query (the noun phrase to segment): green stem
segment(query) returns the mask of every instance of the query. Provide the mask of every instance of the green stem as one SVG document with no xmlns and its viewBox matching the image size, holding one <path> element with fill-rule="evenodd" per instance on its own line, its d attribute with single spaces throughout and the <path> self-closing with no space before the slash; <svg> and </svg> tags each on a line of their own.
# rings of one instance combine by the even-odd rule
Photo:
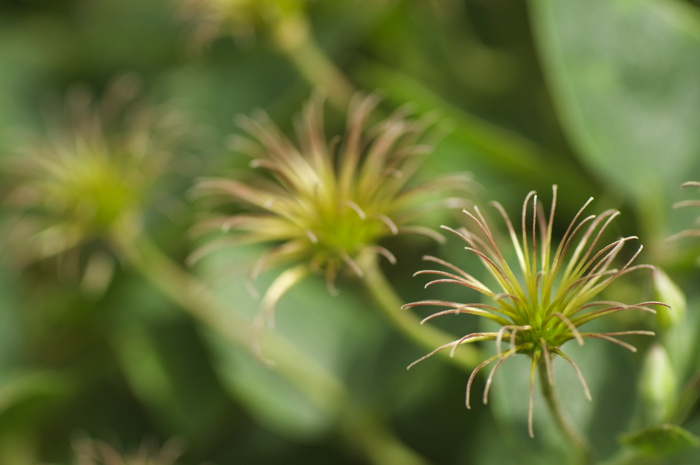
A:
<svg viewBox="0 0 700 465">
<path fill-rule="evenodd" d="M 289 59 L 304 78 L 312 87 L 321 89 L 327 93 L 329 100 L 336 108 L 345 111 L 350 100 L 355 91 L 353 86 L 344 75 L 327 56 L 314 40 L 306 17 L 300 14 L 286 16 L 274 25 L 272 32 L 272 38 L 275 44 Z"/>
<path fill-rule="evenodd" d="M 362 282 L 388 320 L 402 333 L 412 341 L 428 350 L 433 350 L 454 341 L 455 337 L 431 326 L 422 326 L 419 319 L 413 314 L 402 310 L 402 304 L 391 285 L 387 281 L 379 265 L 377 253 L 369 252 L 359 257 L 358 261 L 364 273 Z M 441 356 L 463 369 L 471 371 L 481 362 L 481 357 L 477 348 L 471 345 L 463 345 L 452 357 L 449 350 L 441 350 L 435 354 Z"/>
<path fill-rule="evenodd" d="M 221 301 L 203 284 L 189 274 L 145 238 L 125 235 L 115 240 L 118 251 L 128 264 L 141 274 L 166 296 L 197 320 L 223 337 L 236 347 L 249 350 L 250 346 L 251 322 L 228 304 Z M 266 339 L 265 351 L 277 364 L 275 369 L 287 379 L 321 410 L 337 416 L 351 397 L 341 382 L 279 333 L 272 332 Z M 347 440 L 357 444 L 371 463 L 378 465 L 389 463 L 404 463 L 412 465 L 427 465 L 426 461 L 416 453 L 404 445 L 385 424 L 380 422 L 362 423 L 360 432 L 354 429 L 355 423 L 346 415 L 340 417 L 339 430 Z M 364 433 L 370 428 L 376 437 L 369 440 Z M 399 457 L 399 461 L 388 460 Z"/>
<path fill-rule="evenodd" d="M 577 463 L 588 465 L 594 464 L 595 462 L 592 456 L 588 442 L 584 437 L 571 423 L 566 416 L 556 396 L 553 386 L 548 378 L 545 362 L 541 359 L 539 363 L 538 368 L 542 393 L 548 408 L 559 430 L 575 450 L 578 455 Z"/>
<path fill-rule="evenodd" d="M 127 258 L 129 264 L 164 294 L 193 317 L 222 336 L 235 346 L 246 349 L 250 348 L 251 321 L 218 299 L 205 285 L 194 278 L 163 254 L 158 248 L 142 237 L 129 240 L 120 240 L 118 245 L 122 256 Z M 328 412 L 333 412 L 339 409 L 346 400 L 347 395 L 341 383 L 315 362 L 311 360 L 297 347 L 278 333 L 271 333 L 266 343 L 266 351 L 277 364 L 275 368 L 322 410 Z"/>
<path fill-rule="evenodd" d="M 390 431 L 384 427 L 384 421 L 372 415 L 362 414 L 356 415 L 344 425 L 347 429 L 345 436 L 351 440 L 350 445 L 363 449 L 373 463 L 380 464 L 423 465 L 428 465 L 427 461 L 412 450 L 407 448 L 390 436 L 386 436 Z"/>
</svg>

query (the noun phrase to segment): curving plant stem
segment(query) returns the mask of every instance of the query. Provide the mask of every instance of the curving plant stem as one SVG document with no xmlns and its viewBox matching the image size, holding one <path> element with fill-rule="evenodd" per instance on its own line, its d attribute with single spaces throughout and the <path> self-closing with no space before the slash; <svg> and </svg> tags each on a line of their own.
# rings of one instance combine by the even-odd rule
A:
<svg viewBox="0 0 700 465">
<path fill-rule="evenodd" d="M 424 348 L 431 351 L 455 341 L 455 337 L 431 326 L 422 326 L 420 320 L 412 313 L 402 310 L 402 303 L 392 287 L 388 282 L 380 267 L 378 253 L 369 250 L 358 258 L 358 262 L 363 272 L 361 279 L 364 286 L 375 301 L 378 307 L 397 330 L 414 342 Z M 482 361 L 478 349 L 472 345 L 464 345 L 451 355 L 449 350 L 442 350 L 436 353 L 460 368 L 471 371 Z"/>
<path fill-rule="evenodd" d="M 345 441 L 360 447 L 370 462 L 379 465 L 398 462 L 386 461 L 393 457 L 402 457 L 401 463 L 412 465 L 427 465 L 427 461 L 400 441 L 385 423 L 376 420 L 357 423 L 342 412 L 350 396 L 342 382 L 279 333 L 271 333 L 266 341 L 266 351 L 276 362 L 276 370 L 289 381 L 320 410 L 340 417 L 338 429 Z M 180 267 L 143 236 L 122 235 L 114 240 L 117 251 L 126 264 L 138 272 L 160 291 L 195 319 L 223 337 L 231 344 L 244 350 L 249 350 L 252 322 L 229 304 L 221 301 L 202 283 Z M 368 441 L 362 433 L 367 426 L 377 432 L 379 439 Z M 359 433 L 354 426 L 362 429 Z"/>
<path fill-rule="evenodd" d="M 595 463 L 587 440 L 574 426 L 566 416 L 556 396 L 553 386 L 549 381 L 548 370 L 542 357 L 538 363 L 538 369 L 542 394 L 545 400 L 547 406 L 558 429 L 562 434 L 570 445 L 574 448 L 578 456 L 578 460 L 576 463 L 583 465 L 592 465 Z"/>
<path fill-rule="evenodd" d="M 355 90 L 351 83 L 329 58 L 313 38 L 311 28 L 306 17 L 300 14 L 286 16 L 274 24 L 271 34 L 273 42 L 288 58 L 307 82 L 313 87 L 320 89 L 327 93 L 329 101 L 338 109 L 345 110 Z"/>
</svg>

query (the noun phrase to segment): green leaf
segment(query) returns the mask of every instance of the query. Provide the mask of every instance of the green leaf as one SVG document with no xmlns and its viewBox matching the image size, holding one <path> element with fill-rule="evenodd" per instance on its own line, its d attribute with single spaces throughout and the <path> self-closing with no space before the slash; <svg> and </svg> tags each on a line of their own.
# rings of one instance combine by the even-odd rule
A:
<svg viewBox="0 0 700 465">
<path fill-rule="evenodd" d="M 625 435 L 621 438 L 621 442 L 626 445 L 637 449 L 639 452 L 650 455 L 668 455 L 677 453 L 692 448 L 696 448 L 700 446 L 700 438 L 679 426 L 666 424 L 639 432 Z"/>
<path fill-rule="evenodd" d="M 11 415 L 26 407 L 31 407 L 32 403 L 43 402 L 45 406 L 55 402 L 60 403 L 73 394 L 74 384 L 71 379 L 60 373 L 48 371 L 32 371 L 27 370 L 20 372 L 7 372 L 0 380 L 0 423 L 7 420 L 6 416 Z M 21 419 L 22 423 L 31 421 L 29 417 L 34 418 L 34 415 L 40 415 L 44 412 L 34 410 L 32 415 L 27 414 L 33 410 L 29 408 L 17 416 L 14 420 Z"/>
<path fill-rule="evenodd" d="M 570 190 L 584 190 L 588 184 L 586 178 L 564 158 L 555 154 L 546 153 L 545 149 L 532 141 L 516 133 L 487 121 L 460 108 L 440 97 L 436 92 L 413 77 L 402 72 L 371 62 L 365 62 L 359 77 L 360 81 L 367 86 L 380 88 L 390 102 L 397 105 L 409 102 L 414 106 L 419 114 L 436 113 L 455 126 L 449 135 L 449 141 L 459 147 L 458 152 L 449 157 L 452 163 L 459 162 L 459 166 L 464 166 L 464 161 L 469 160 L 470 170 L 481 164 L 521 179 L 526 179 L 530 188 L 535 187 L 548 188 L 559 180 L 565 179 Z M 546 165 L 550 169 L 541 169 Z M 556 179 L 551 175 L 556 172 Z"/>
<path fill-rule="evenodd" d="M 19 289 L 21 288 L 16 277 L 9 268 L 0 264 L 0 367 L 2 367 L 2 371 L 6 372 L 17 363 L 24 345 L 24 341 L 26 329 L 22 325 Z"/>
<path fill-rule="evenodd" d="M 700 19 L 692 7 L 675 1 L 643 0 L 535 0 L 531 4 L 537 43 L 559 115 L 570 138 L 583 162 L 623 195 L 630 196 L 638 202 L 655 203 L 661 213 L 667 197 L 662 196 L 676 191 L 681 182 L 696 178 L 700 141 L 697 125 L 700 115 Z"/>
<path fill-rule="evenodd" d="M 229 391 L 259 423 L 274 431 L 289 436 L 302 439 L 319 435 L 332 424 L 335 412 L 322 409 L 299 390 L 274 367 L 269 367 L 253 357 L 244 349 L 232 347 L 228 342 L 216 334 L 208 332 L 207 339 L 211 349 L 215 354 L 217 367 L 222 381 Z"/>
<path fill-rule="evenodd" d="M 230 414 L 231 402 L 221 386 L 211 365 L 210 355 L 199 339 L 196 329 L 188 318 L 161 296 L 154 292 L 150 285 L 140 280 L 124 281 L 110 305 L 114 313 L 110 326 L 110 338 L 122 372 L 134 395 L 139 399 L 160 428 L 172 435 L 183 436 L 190 445 L 205 442 L 218 430 L 226 415 Z"/>
<path fill-rule="evenodd" d="M 135 324 L 115 329 L 114 345 L 120 359 L 122 369 L 134 393 L 144 404 L 165 430 L 172 434 L 183 435 L 191 442 L 207 440 L 219 427 L 230 404 L 218 384 L 205 359 L 206 353 L 192 339 L 191 330 L 175 322 L 166 326 L 143 329 Z"/>
<path fill-rule="evenodd" d="M 5 156 L 3 152 L 12 153 L 14 144 L 21 140 L 17 129 L 31 125 L 34 108 L 26 105 L 25 100 L 29 99 L 41 81 L 41 73 L 50 61 L 49 57 L 62 56 L 61 49 L 64 40 L 60 34 L 45 25 L 41 27 L 13 22 L 10 18 L 0 17 L 0 67 L 3 71 L 0 75 L 0 142 L 0 155 Z"/>
<path fill-rule="evenodd" d="M 258 422 L 270 429 L 284 435 L 302 439 L 316 437 L 330 428 L 349 400 L 343 383 L 348 371 L 361 355 L 376 346 L 377 337 L 382 335 L 371 315 L 361 312 L 362 301 L 350 292 L 341 290 L 341 296 L 332 297 L 323 283 L 314 276 L 310 276 L 283 295 L 277 308 L 274 328 L 265 329 L 261 342 L 262 354 L 271 360 L 274 366 L 268 366 L 253 357 L 250 345 L 233 344 L 208 329 L 202 332 L 215 358 L 215 366 L 226 388 Z M 260 302 L 252 298 L 245 285 L 247 269 L 246 262 L 252 265 L 260 249 L 240 247 L 236 250 L 218 252 L 202 261 L 202 269 L 211 276 L 217 278 L 211 285 L 222 302 L 230 303 L 229 312 L 239 312 L 244 322 L 259 310 Z M 254 285 L 264 290 L 274 278 L 275 272 L 265 275 Z M 225 281 L 220 275 L 223 268 L 228 268 Z"/>
</svg>

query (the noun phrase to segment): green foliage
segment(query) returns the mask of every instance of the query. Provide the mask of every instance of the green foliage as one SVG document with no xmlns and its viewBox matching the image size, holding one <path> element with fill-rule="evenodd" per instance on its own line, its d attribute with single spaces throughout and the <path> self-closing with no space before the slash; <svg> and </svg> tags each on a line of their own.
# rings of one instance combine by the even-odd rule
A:
<svg viewBox="0 0 700 465">
<path fill-rule="evenodd" d="M 623 436 L 621 440 L 624 444 L 639 450 L 644 454 L 653 455 L 669 455 L 678 453 L 690 448 L 695 448 L 700 447 L 700 438 L 680 427 L 675 425 L 663 425 L 658 427 L 652 428 L 639 432 Z"/>
<path fill-rule="evenodd" d="M 526 3 L 467 0 L 290 1 L 178 0 L 14 1 L 0 3 L 0 461 L 15 465 L 266 463 L 403 464 L 603 463 L 610 465 L 699 463 L 700 298 L 696 212 L 672 205 L 698 206 L 697 188 L 680 190 L 681 183 L 700 180 L 700 14 L 698 3 L 679 0 L 532 0 Z M 454 242 L 345 226 L 358 212 L 332 210 L 343 194 L 325 207 L 325 230 L 340 232 L 342 254 L 320 257 L 289 290 L 274 281 L 286 267 L 272 261 L 252 282 L 249 275 L 267 249 L 240 198 L 251 183 L 277 193 L 287 180 L 269 181 L 280 172 L 273 162 L 263 171 L 231 143 L 245 134 L 232 121 L 241 113 L 258 122 L 255 109 L 261 107 L 284 135 L 294 140 L 295 118 L 311 94 L 320 90 L 326 96 L 326 116 L 306 145 L 323 142 L 327 168 L 337 165 L 351 96 L 357 91 L 382 97 L 366 124 L 375 143 L 382 140 L 381 122 L 393 114 L 429 122 L 441 137 L 395 147 L 382 171 L 369 170 L 356 195 L 400 187 L 413 202 L 435 192 L 410 190 L 434 179 L 474 179 L 454 208 L 434 208 L 400 222 L 424 232 L 478 227 L 459 211 L 477 204 L 497 243 L 507 243 L 510 233 L 485 202 L 496 199 L 513 220 L 514 236 L 522 236 L 516 216 L 528 191 L 545 193 L 558 184 L 557 215 L 546 234 L 557 245 L 580 206 L 593 195 L 597 210 L 622 212 L 599 239 L 604 245 L 635 235 L 644 246 L 637 262 L 656 266 L 655 274 L 633 273 L 603 289 L 599 299 L 608 303 L 661 301 L 671 305 L 651 312 L 613 312 L 601 321 L 578 320 L 575 307 L 558 328 L 567 336 L 555 342 L 584 372 L 593 401 L 586 400 L 574 370 L 561 358 L 550 367 L 562 413 L 591 447 L 583 454 L 562 436 L 560 420 L 547 414 L 548 403 L 522 354 L 499 358 L 491 345 L 479 342 L 406 371 L 408 365 L 439 346 L 467 334 L 488 332 L 507 349 L 509 335 L 469 315 L 448 315 L 420 326 L 422 307 L 401 314 L 400 305 L 422 299 L 486 304 L 477 291 L 461 285 L 424 288 L 411 275 L 424 267 L 423 255 L 438 257 L 473 276 L 465 281 L 498 290 L 498 278 Z M 189 257 L 204 244 L 195 231 L 213 213 L 192 187 L 211 178 L 233 180 L 238 190 L 219 211 L 230 218 L 247 218 L 252 242 L 216 250 L 191 267 Z M 491 357 L 503 361 L 488 406 L 464 407 L 464 385 L 476 364 Z M 112 82 L 126 72 L 142 80 L 143 113 L 130 120 L 116 115 L 108 103 Z M 302 146 L 294 216 L 281 207 L 275 210 L 298 243 L 309 246 L 297 229 L 319 193 L 305 178 Z M 76 125 L 51 109 L 85 87 L 94 92 L 90 108 L 114 125 L 104 132 L 89 110 Z M 533 265 L 512 272 L 509 289 L 560 285 Z M 251 349 L 257 311 L 274 299 L 275 325 L 258 328 L 261 351 L 274 365 L 263 364 Z M 579 323 L 585 334 L 625 332 L 637 355 L 592 339 L 576 345 Z M 414 204 L 387 207 L 388 194 L 358 207 L 384 216 L 413 209 Z M 408 152 L 429 149 L 411 177 L 384 182 L 415 161 Z M 616 249 L 602 270 L 623 269 L 633 253 Z M 528 389 L 534 383 L 535 439 L 528 438 Z M 503 261 L 512 263 L 532 249 L 522 245 L 503 248 Z M 321 272 L 330 265 L 338 296 L 331 295 Z M 397 264 L 371 260 L 379 247 L 395 256 Z M 473 377 L 473 393 L 484 391 L 487 376 Z M 259 150 L 270 150 L 281 138 L 261 140 Z M 277 295 L 261 302 L 250 287 Z M 264 236 L 279 246 L 277 225 Z M 307 258 L 291 255 L 292 269 Z M 235 238 L 236 227 L 216 234 Z"/>
<path fill-rule="evenodd" d="M 700 138 L 695 122 L 700 118 L 700 88 L 696 85 L 700 65 L 700 16 L 695 9 L 676 1 L 581 0 L 562 2 L 544 0 L 532 2 L 536 35 L 544 66 L 564 127 L 585 164 L 621 193 L 630 197 L 642 208 L 650 208 L 656 214 L 667 207 L 667 202 L 659 203 L 659 195 L 663 199 L 681 183 L 698 176 L 696 163 Z"/>
</svg>

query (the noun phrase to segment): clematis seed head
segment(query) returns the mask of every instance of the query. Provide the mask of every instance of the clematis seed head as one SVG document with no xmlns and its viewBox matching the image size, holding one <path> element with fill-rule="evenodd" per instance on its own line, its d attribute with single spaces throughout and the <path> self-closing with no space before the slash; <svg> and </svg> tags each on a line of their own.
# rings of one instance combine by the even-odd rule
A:
<svg viewBox="0 0 700 465">
<path fill-rule="evenodd" d="M 451 263 L 436 257 L 424 257 L 427 261 L 437 264 L 437 268 L 416 272 L 417 276 L 427 275 L 436 277 L 425 286 L 455 284 L 481 295 L 484 299 L 479 302 L 464 302 L 435 299 L 409 303 L 404 308 L 427 306 L 444 308 L 427 317 L 424 321 L 449 314 L 468 314 L 482 317 L 500 326 L 497 331 L 471 333 L 441 347 L 414 362 L 410 367 L 442 350 L 456 351 L 460 345 L 482 341 L 495 341 L 497 354 L 485 360 L 472 371 L 467 383 L 466 404 L 469 409 L 472 384 L 478 372 L 493 363 L 493 368 L 486 381 L 483 398 L 485 404 L 496 371 L 508 359 L 517 354 L 523 354 L 531 358 L 528 427 L 533 436 L 533 400 L 536 369 L 544 370 L 547 383 L 553 384 L 552 361 L 557 355 L 570 364 L 580 381 L 586 398 L 592 398 L 580 368 L 562 349 L 562 345 L 572 340 L 581 345 L 589 338 L 607 340 L 634 352 L 636 348 L 619 337 L 631 335 L 654 335 L 651 331 L 639 330 L 608 332 L 588 332 L 582 327 L 595 320 L 624 311 L 656 312 L 655 307 L 668 305 L 654 300 L 631 304 L 599 299 L 599 295 L 618 278 L 640 269 L 654 269 L 649 265 L 631 265 L 641 251 L 641 245 L 622 266 L 615 267 L 616 260 L 622 251 L 636 236 L 623 237 L 605 245 L 601 245 L 603 234 L 619 212 L 608 210 L 599 215 L 584 216 L 584 212 L 593 199 L 588 200 L 576 214 L 559 242 L 554 243 L 553 228 L 558 186 L 553 186 L 553 200 L 547 215 L 535 192 L 530 192 L 525 199 L 517 229 L 499 202 L 492 203 L 506 225 L 510 242 L 502 245 L 478 207 L 465 212 L 468 225 L 460 230 L 442 226 L 466 243 L 465 250 L 478 258 L 495 284 L 489 284 Z M 503 248 L 507 245 L 512 248 L 516 259 L 510 260 Z"/>
<path fill-rule="evenodd" d="M 154 186 L 166 169 L 172 153 L 182 139 L 184 126 L 182 115 L 173 111 L 142 104 L 139 100 L 139 82 L 134 75 L 124 74 L 113 80 L 100 99 L 96 99 L 86 87 L 75 87 L 67 94 L 64 105 L 48 114 L 46 134 L 28 135 L 18 143 L 17 153 L 0 167 L 7 180 L 4 204 L 12 214 L 9 231 L 12 255 L 21 266 L 54 258 L 62 275 L 82 274 L 82 287 L 90 293 L 99 294 L 109 282 L 115 262 L 114 238 L 130 237 L 140 232 L 143 214 L 154 199 Z"/>
<path fill-rule="evenodd" d="M 350 104 L 345 132 L 340 138 L 326 138 L 323 119 L 323 100 L 317 93 L 306 105 L 296 125 L 297 143 L 290 141 L 265 113 L 259 113 L 253 118 L 242 117 L 238 123 L 248 135 L 239 141 L 239 150 L 252 158 L 251 166 L 266 175 L 247 182 L 217 177 L 200 179 L 195 188 L 197 195 L 210 199 L 218 207 L 195 227 L 195 233 L 214 236 L 213 240 L 207 242 L 189 258 L 192 263 L 221 248 L 246 243 L 263 243 L 272 246 L 251 269 L 252 280 L 267 269 L 277 266 L 287 266 L 265 293 L 256 327 L 272 320 L 276 304 L 284 293 L 310 272 L 324 275 L 330 293 L 336 293 L 335 282 L 339 273 L 346 271 L 360 277 L 365 275 L 357 259 L 363 253 L 377 253 L 393 264 L 397 258 L 380 243 L 386 238 L 408 233 L 424 234 L 432 238 L 442 239 L 441 235 L 414 223 L 419 216 L 434 210 L 448 199 L 447 193 L 471 187 L 469 175 L 455 174 L 421 184 L 413 183 L 413 176 L 431 147 L 421 142 L 430 122 L 412 118 L 402 109 L 374 125 L 368 124 L 379 101 L 378 96 L 356 96 Z M 259 350 L 256 335 L 254 345 Z"/>
</svg>

